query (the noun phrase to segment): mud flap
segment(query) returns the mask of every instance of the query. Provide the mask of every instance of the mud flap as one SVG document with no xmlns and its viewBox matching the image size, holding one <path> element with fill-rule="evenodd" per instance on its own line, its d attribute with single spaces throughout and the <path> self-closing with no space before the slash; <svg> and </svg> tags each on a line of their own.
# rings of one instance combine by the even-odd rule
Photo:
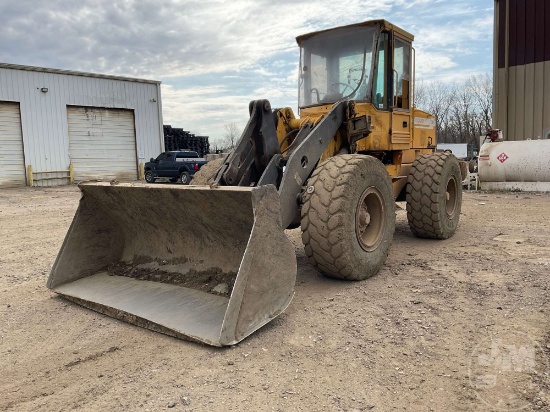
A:
<svg viewBox="0 0 550 412">
<path fill-rule="evenodd" d="M 292 299 L 297 271 L 294 248 L 282 229 L 278 194 L 274 186 L 213 188 L 193 186 L 92 183 L 82 183 L 80 187 L 82 198 L 47 282 L 48 288 L 69 299 L 98 312 L 144 327 L 173 336 L 219 346 L 235 344 L 283 312 Z"/>
</svg>

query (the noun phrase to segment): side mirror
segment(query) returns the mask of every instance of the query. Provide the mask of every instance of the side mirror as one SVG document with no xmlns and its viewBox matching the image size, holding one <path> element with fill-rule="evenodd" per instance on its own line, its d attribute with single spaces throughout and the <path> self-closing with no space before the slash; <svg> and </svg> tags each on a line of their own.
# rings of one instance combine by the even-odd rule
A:
<svg viewBox="0 0 550 412">
<path fill-rule="evenodd" d="M 154 163 L 155 161 L 156 163 L 156 159 L 152 158 L 150 158 L 150 162 Z"/>
</svg>

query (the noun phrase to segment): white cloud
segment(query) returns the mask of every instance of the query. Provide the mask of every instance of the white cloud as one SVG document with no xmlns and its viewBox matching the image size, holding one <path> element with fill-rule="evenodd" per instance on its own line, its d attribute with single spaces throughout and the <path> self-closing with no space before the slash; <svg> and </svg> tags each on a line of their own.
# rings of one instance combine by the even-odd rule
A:
<svg viewBox="0 0 550 412">
<path fill-rule="evenodd" d="M 427 77 L 431 75 L 436 75 L 443 70 L 450 69 L 457 66 L 457 63 L 453 61 L 452 57 L 439 53 L 426 52 L 422 53 L 418 53 L 416 63 L 416 74 L 418 78 Z"/>
<path fill-rule="evenodd" d="M 110 0 L 50 0 L 46 2 L 0 0 L 0 62 L 86 71 L 162 80 L 163 114 L 166 123 L 203 135 L 222 136 L 224 124 L 235 122 L 243 128 L 247 121 L 249 100 L 261 98 L 271 99 L 274 107 L 288 105 L 295 108 L 297 96 L 297 66 L 298 54 L 295 37 L 300 34 L 371 19 L 386 18 L 416 35 L 417 77 L 454 77 L 479 71 L 489 71 L 492 63 L 491 49 L 493 0 L 460 0 L 452 2 L 437 0 L 379 0 L 371 2 L 351 0 L 339 4 L 331 0 L 234 0 L 230 2 L 223 0 L 129 0 L 114 2 Z"/>
<path fill-rule="evenodd" d="M 243 127 L 248 119 L 248 104 L 250 99 L 245 96 L 230 94 L 224 87 L 203 87 L 176 89 L 173 86 L 162 84 L 163 111 L 164 123 L 183 128 L 197 135 L 212 135 L 212 130 L 220 130 L 213 137 L 221 137 L 224 124 L 235 123 Z"/>
</svg>

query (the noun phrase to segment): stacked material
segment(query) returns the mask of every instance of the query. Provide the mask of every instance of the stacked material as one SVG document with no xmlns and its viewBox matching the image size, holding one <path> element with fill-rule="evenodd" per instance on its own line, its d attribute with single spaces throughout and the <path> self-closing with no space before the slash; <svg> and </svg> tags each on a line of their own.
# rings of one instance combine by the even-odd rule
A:
<svg viewBox="0 0 550 412">
<path fill-rule="evenodd" d="M 195 151 L 202 157 L 209 153 L 209 136 L 198 136 L 182 129 L 183 128 L 173 128 L 169 125 L 164 125 L 164 129 L 165 151 L 182 150 L 188 150 Z"/>
</svg>

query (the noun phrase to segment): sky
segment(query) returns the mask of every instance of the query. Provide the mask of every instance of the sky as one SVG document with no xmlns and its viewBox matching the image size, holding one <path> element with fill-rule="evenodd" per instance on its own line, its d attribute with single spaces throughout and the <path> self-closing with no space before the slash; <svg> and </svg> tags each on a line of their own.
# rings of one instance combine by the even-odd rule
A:
<svg viewBox="0 0 550 412">
<path fill-rule="evenodd" d="M 141 78 L 161 81 L 163 122 L 199 135 L 208 135 L 212 142 L 222 139 L 225 133 L 224 126 L 234 122 L 241 131 L 248 119 L 248 105 L 251 100 L 268 99 L 273 107 L 291 107 L 297 113 L 299 50 L 295 40 L 296 36 L 318 30 L 374 19 L 386 19 L 415 35 L 416 63 L 416 80 L 460 81 L 474 75 L 492 72 L 493 0 L 346 0 L 231 0 L 78 0 L 0 0 L 0 62 Z"/>
</svg>

